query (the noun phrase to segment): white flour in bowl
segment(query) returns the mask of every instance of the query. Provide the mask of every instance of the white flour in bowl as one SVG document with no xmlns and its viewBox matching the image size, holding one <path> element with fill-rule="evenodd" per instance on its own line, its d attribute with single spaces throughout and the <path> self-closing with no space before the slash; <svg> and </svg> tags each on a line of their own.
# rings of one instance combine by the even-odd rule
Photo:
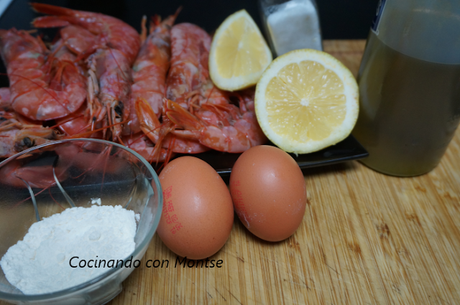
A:
<svg viewBox="0 0 460 305">
<path fill-rule="evenodd" d="M 0 265 L 8 281 L 25 294 L 38 294 L 49 293 L 72 287 L 82 283 L 101 274 L 110 268 L 105 267 L 94 268 L 94 263 L 90 264 L 92 268 L 78 266 L 80 261 L 89 262 L 89 260 L 122 260 L 128 257 L 135 249 L 134 237 L 136 232 L 135 213 L 120 206 L 94 206 L 87 208 L 80 207 L 66 209 L 62 213 L 53 215 L 33 224 L 29 229 L 23 240 L 9 248 L 1 260 Z M 70 263 L 72 259 L 73 268 Z"/>
</svg>

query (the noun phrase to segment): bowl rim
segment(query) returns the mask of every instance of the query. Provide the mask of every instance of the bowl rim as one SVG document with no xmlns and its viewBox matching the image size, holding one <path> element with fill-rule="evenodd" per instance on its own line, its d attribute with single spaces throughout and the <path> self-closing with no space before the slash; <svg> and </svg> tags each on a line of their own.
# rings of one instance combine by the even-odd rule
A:
<svg viewBox="0 0 460 305">
<path fill-rule="evenodd" d="M 153 219 L 153 224 L 148 233 L 131 254 L 123 260 L 123 266 L 125 266 L 127 261 L 138 255 L 143 250 L 146 245 L 150 243 L 155 233 L 159 223 L 163 206 L 163 194 L 158 175 L 149 162 L 139 154 L 130 148 L 117 143 L 105 140 L 92 138 L 73 138 L 71 139 L 62 139 L 35 146 L 31 148 L 22 151 L 0 162 L 0 167 L 22 155 L 29 153 L 44 147 L 61 144 L 69 142 L 75 142 L 79 141 L 90 142 L 95 142 L 118 147 L 133 155 L 145 165 L 151 174 L 158 191 L 157 193 L 159 201 L 158 208 L 157 207 L 158 212 Z M 78 285 L 54 292 L 42 294 L 13 294 L 0 291 L 0 299 L 8 301 L 43 301 L 67 296 L 73 294 L 97 284 L 105 279 L 113 276 L 123 271 L 123 269 L 132 269 L 130 273 L 135 269 L 129 268 L 123 268 L 117 267 L 111 268 L 107 271 L 96 277 Z"/>
</svg>

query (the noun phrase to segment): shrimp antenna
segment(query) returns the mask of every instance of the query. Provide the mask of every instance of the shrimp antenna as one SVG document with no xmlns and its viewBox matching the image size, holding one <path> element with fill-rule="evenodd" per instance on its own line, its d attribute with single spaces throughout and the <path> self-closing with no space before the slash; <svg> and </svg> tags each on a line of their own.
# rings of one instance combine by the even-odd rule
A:
<svg viewBox="0 0 460 305">
<path fill-rule="evenodd" d="M 146 41 L 147 34 L 147 30 L 146 23 L 147 19 L 146 15 L 143 15 L 141 22 L 141 34 L 140 32 L 141 43 L 144 43 L 145 39 Z"/>
<path fill-rule="evenodd" d="M 174 15 L 174 18 L 175 20 L 183 8 L 182 6 L 179 6 Z"/>
</svg>

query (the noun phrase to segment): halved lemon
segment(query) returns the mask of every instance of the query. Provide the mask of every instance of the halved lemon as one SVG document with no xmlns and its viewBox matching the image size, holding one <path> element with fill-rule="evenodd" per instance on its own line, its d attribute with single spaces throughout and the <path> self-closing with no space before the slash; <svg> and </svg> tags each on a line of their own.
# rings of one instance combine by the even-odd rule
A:
<svg viewBox="0 0 460 305">
<path fill-rule="evenodd" d="M 359 107 L 358 100 L 359 93 L 357 83 L 352 73 L 339 60 L 325 52 L 309 49 L 302 49 L 289 52 L 275 59 L 264 72 L 257 85 L 255 99 L 255 110 L 258 122 L 266 136 L 278 147 L 288 152 L 299 154 L 311 153 L 340 142 L 350 134 L 357 120 Z"/>
<path fill-rule="evenodd" d="M 233 14 L 226 18 L 216 31 L 212 41 L 209 57 L 209 67 L 211 79 L 217 87 L 224 90 L 233 91 L 243 89 L 255 85 L 261 76 L 263 72 L 272 60 L 272 54 L 258 27 L 247 11 L 243 9 Z"/>
</svg>

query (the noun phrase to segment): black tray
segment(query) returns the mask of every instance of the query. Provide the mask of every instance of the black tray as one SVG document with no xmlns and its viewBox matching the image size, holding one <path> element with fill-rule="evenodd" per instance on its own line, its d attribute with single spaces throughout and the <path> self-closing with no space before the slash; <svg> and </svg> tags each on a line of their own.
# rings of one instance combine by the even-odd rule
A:
<svg viewBox="0 0 460 305">
<path fill-rule="evenodd" d="M 334 164 L 364 158 L 369 155 L 362 145 L 351 135 L 344 140 L 334 145 L 319 151 L 313 153 L 296 155 L 294 154 L 290 154 L 298 164 L 301 169 Z M 197 157 L 209 163 L 222 177 L 230 174 L 233 166 L 240 154 L 234 154 L 215 151 L 209 151 L 207 152 L 195 155 Z M 268 143 L 269 146 L 274 144 Z"/>
</svg>

